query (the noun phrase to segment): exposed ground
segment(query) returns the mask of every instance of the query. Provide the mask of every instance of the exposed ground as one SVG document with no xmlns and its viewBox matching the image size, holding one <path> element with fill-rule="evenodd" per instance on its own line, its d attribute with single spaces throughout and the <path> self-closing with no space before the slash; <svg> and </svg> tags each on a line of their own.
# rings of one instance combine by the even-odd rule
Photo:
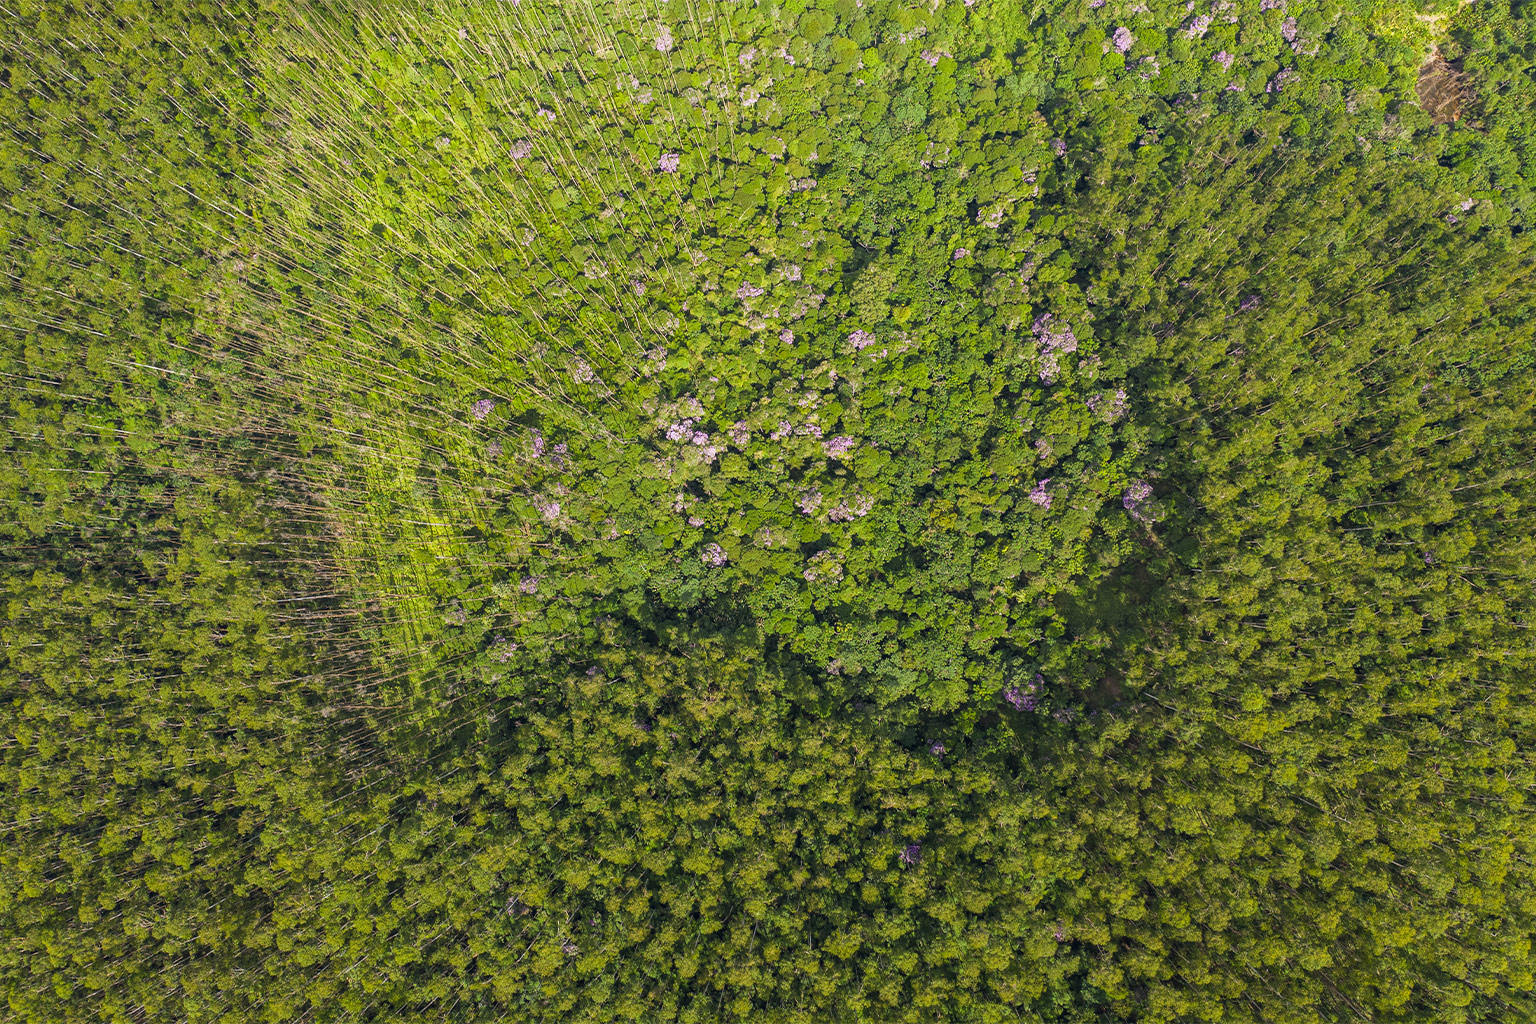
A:
<svg viewBox="0 0 1536 1024">
<path fill-rule="evenodd" d="M 1417 85 L 1417 92 L 1420 105 L 1437 124 L 1453 123 L 1463 117 L 1477 97 L 1470 76 L 1456 66 L 1459 62 L 1448 62 L 1436 51 L 1420 69 Z"/>
</svg>

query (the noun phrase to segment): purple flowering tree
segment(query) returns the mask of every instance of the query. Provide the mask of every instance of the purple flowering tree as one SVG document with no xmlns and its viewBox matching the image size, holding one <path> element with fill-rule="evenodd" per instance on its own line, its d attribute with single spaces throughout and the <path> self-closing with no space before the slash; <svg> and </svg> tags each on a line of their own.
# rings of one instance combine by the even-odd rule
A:
<svg viewBox="0 0 1536 1024">
<path fill-rule="evenodd" d="M 855 439 L 848 436 L 840 435 L 823 441 L 823 448 L 829 458 L 841 459 L 856 446 Z"/>
<path fill-rule="evenodd" d="M 1273 76 L 1266 86 L 1265 93 L 1278 93 L 1282 92 L 1287 82 L 1296 75 L 1295 69 L 1282 69 Z"/>
<path fill-rule="evenodd" d="M 1135 481 L 1125 492 L 1122 499 L 1123 508 L 1136 520 L 1143 523 L 1150 523 L 1152 518 L 1143 510 L 1143 506 L 1152 495 L 1152 487 L 1143 481 Z"/>
<path fill-rule="evenodd" d="M 496 661 L 503 664 L 511 660 L 518 648 L 518 644 L 510 641 L 498 634 L 494 639 L 490 654 Z"/>
<path fill-rule="evenodd" d="M 1043 682 L 1043 678 L 1038 672 L 1034 678 L 1022 688 L 1016 685 L 1004 691 L 1004 699 L 1018 711 L 1032 711 L 1038 708 L 1038 691 Z"/>
</svg>

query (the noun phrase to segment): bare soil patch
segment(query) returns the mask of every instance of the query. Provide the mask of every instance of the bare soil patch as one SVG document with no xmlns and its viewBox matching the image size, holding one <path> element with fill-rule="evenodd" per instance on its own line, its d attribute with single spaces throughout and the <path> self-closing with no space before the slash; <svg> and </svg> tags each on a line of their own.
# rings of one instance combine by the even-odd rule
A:
<svg viewBox="0 0 1536 1024">
<path fill-rule="evenodd" d="M 1420 68 L 1417 90 L 1420 105 L 1437 124 L 1454 123 L 1466 115 L 1477 97 L 1470 77 L 1458 66 L 1460 62 L 1447 61 L 1437 52 Z"/>
</svg>

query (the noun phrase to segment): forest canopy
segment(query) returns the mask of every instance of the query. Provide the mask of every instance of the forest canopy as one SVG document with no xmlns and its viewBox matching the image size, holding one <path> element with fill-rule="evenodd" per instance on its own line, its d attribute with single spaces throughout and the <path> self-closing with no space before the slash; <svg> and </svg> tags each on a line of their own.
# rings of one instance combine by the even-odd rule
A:
<svg viewBox="0 0 1536 1024">
<path fill-rule="evenodd" d="M 0 14 L 0 418 L 0 692 L 0 981 L 10 1015 L 26 1022 L 1037 1022 L 1511 1022 L 1536 1019 L 1536 641 L 1536 253 L 1536 36 L 1528 3 L 1319 0 L 850 0 L 765 3 L 23 0 Z"/>
</svg>

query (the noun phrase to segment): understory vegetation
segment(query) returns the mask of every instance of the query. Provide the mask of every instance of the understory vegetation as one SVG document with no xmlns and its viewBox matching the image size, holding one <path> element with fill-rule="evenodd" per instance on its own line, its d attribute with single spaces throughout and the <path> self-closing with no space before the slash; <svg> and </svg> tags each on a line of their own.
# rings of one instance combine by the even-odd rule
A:
<svg viewBox="0 0 1536 1024">
<path fill-rule="evenodd" d="M 932 0 L 358 2 L 13 0 L 0 16 L 0 242 L 4 455 L 0 460 L 0 980 L 11 1019 L 40 1022 L 1038 1022 L 1512 1022 L 1536 1019 L 1536 640 L 1536 233 L 1536 43 L 1529 4 L 1331 0 Z"/>
</svg>

